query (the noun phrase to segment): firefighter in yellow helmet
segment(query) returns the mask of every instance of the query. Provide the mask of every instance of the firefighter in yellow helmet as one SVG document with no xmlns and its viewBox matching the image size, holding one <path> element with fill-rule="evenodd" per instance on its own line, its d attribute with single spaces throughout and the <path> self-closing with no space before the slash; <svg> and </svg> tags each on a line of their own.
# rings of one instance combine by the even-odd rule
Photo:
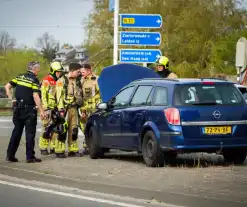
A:
<svg viewBox="0 0 247 207">
<path fill-rule="evenodd" d="M 81 79 L 83 95 L 83 106 L 79 109 L 80 115 L 80 128 L 84 134 L 84 130 L 87 119 L 96 109 L 97 104 L 100 102 L 100 95 L 98 83 L 98 76 L 94 74 L 93 73 L 90 64 L 83 64 L 81 70 L 82 79 Z M 84 140 L 83 147 L 84 154 L 88 154 L 87 144 Z"/>
<path fill-rule="evenodd" d="M 68 156 L 81 156 L 78 145 L 77 141 L 78 137 L 78 127 L 79 119 L 78 108 L 82 106 L 82 92 L 80 82 L 78 81 L 78 77 L 80 74 L 81 65 L 78 63 L 71 63 L 69 66 L 69 72 L 58 80 L 56 84 L 56 97 L 58 104 L 58 109 L 61 116 L 65 118 L 67 114 L 68 132 Z M 65 158 L 65 139 L 57 139 L 56 143 L 55 152 L 57 157 L 61 158 Z"/>
<path fill-rule="evenodd" d="M 169 65 L 169 59 L 165 56 L 160 56 L 156 61 L 156 68 L 157 74 L 164 78 L 167 78 L 174 79 L 178 78 L 178 76 L 170 70 Z"/>
<path fill-rule="evenodd" d="M 43 129 L 41 136 L 39 140 L 39 147 L 42 155 L 49 155 L 48 148 L 50 144 L 50 154 L 53 154 L 55 151 L 55 141 L 57 134 L 53 132 L 55 128 L 57 123 L 55 117 L 54 117 L 57 104 L 55 95 L 56 93 L 56 81 L 61 77 L 64 72 L 63 66 L 62 66 L 60 62 L 54 62 L 50 64 L 50 70 L 48 75 L 44 77 L 42 81 L 41 88 L 41 100 L 43 108 L 45 109 L 48 115 L 48 117 L 42 121 Z"/>
</svg>

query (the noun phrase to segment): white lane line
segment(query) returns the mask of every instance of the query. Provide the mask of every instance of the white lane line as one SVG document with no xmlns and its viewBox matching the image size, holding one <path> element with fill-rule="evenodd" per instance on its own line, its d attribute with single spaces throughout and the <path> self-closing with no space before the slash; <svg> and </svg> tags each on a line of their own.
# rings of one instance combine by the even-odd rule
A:
<svg viewBox="0 0 247 207">
<path fill-rule="evenodd" d="M 11 122 L 12 124 L 12 118 L 10 119 L 0 119 L 0 122 L 5 123 L 10 123 Z M 41 121 L 39 120 L 37 120 L 37 123 L 41 123 Z"/>
<path fill-rule="evenodd" d="M 18 184 L 1 180 L 0 179 L 0 184 L 17 187 L 25 189 L 27 189 L 42 192 L 58 195 L 67 197 L 76 198 L 82 200 L 86 200 L 100 203 L 104 203 L 107 204 L 120 206 L 125 207 L 145 207 L 143 206 L 137 205 L 120 202 L 109 200 L 97 198 L 92 197 L 84 196 L 68 193 L 56 191 L 48 189 L 41 188 L 35 187 L 34 187 L 27 185 Z M 169 207 L 168 205 L 167 207 Z"/>
<path fill-rule="evenodd" d="M 13 126 L 0 126 L 0 129 L 13 129 Z M 42 132 L 42 128 L 37 128 L 36 132 Z M 84 136 L 84 135 L 80 130 L 78 133 L 79 136 Z"/>
</svg>

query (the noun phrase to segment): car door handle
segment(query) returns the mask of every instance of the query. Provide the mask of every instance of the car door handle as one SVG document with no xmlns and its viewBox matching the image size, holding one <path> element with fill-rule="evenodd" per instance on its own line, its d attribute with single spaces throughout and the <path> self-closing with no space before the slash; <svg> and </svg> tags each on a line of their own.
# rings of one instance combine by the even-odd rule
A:
<svg viewBox="0 0 247 207">
<path fill-rule="evenodd" d="M 120 117 L 121 115 L 122 114 L 117 114 L 117 117 Z"/>
</svg>

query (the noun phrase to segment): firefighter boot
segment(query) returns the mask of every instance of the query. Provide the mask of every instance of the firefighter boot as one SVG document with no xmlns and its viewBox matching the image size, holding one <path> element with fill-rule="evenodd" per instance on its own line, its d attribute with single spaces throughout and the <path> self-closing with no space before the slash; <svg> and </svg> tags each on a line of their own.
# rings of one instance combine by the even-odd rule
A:
<svg viewBox="0 0 247 207">
<path fill-rule="evenodd" d="M 55 143 L 56 143 L 55 146 L 55 153 L 57 158 L 66 158 L 65 151 L 65 143 L 58 140 L 56 140 Z"/>
</svg>

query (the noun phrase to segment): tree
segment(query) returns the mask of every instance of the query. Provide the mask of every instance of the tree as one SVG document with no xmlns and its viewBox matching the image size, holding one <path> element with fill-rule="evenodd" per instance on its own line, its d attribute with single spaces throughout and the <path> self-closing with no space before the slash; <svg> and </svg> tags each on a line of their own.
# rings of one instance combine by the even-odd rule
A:
<svg viewBox="0 0 247 207">
<path fill-rule="evenodd" d="M 4 31 L 3 30 L 0 34 L 0 53 L 5 53 L 7 50 L 12 49 L 13 49 L 16 44 L 16 39 L 11 37 L 8 32 Z"/>
<path fill-rule="evenodd" d="M 9 81 L 17 75 L 26 71 L 27 69 L 27 65 L 29 61 L 39 61 L 41 65 L 42 70 L 41 71 L 39 77 L 43 77 L 48 71 L 46 70 L 49 68 L 49 64 L 47 62 L 37 51 L 31 50 L 19 50 L 15 49 L 17 50 L 8 51 L 4 54 L 6 55 L 0 57 L 0 74 L 1 72 L 0 80 L 0 84 L 6 84 L 7 81 Z"/>
<path fill-rule="evenodd" d="M 59 45 L 58 41 L 56 41 L 54 37 L 48 33 L 47 32 L 37 39 L 37 41 L 36 46 L 40 49 L 42 53 L 44 58 L 49 61 L 53 61 L 51 60 L 54 59 L 55 54 L 59 49 Z"/>
<path fill-rule="evenodd" d="M 162 38 L 162 43 L 160 47 L 162 53 L 168 55 L 171 62 L 171 68 L 182 77 L 189 77 L 212 76 L 217 72 L 224 70 L 228 73 L 234 73 L 234 61 L 233 59 L 235 52 L 233 45 L 236 44 L 236 37 L 244 33 L 247 17 L 246 7 L 242 3 L 235 0 L 139 0 L 134 0 L 130 2 L 129 0 L 122 0 L 120 6 L 120 13 L 137 13 L 152 14 L 156 13 L 161 14 L 163 21 L 163 27 L 160 29 L 123 29 L 126 31 L 154 31 L 161 32 Z M 113 13 L 108 11 L 108 1 L 98 1 L 94 0 L 94 8 L 86 23 L 86 30 L 88 38 L 84 45 L 90 53 L 91 60 L 95 62 L 100 62 L 99 68 L 112 64 L 113 34 Z M 230 47 L 222 47 L 222 44 L 228 45 Z M 134 46 L 126 47 L 124 48 L 138 48 Z M 101 51 L 98 57 L 94 55 Z M 225 65 L 227 57 L 230 58 Z M 152 47 L 145 47 L 151 49 Z"/>
</svg>

